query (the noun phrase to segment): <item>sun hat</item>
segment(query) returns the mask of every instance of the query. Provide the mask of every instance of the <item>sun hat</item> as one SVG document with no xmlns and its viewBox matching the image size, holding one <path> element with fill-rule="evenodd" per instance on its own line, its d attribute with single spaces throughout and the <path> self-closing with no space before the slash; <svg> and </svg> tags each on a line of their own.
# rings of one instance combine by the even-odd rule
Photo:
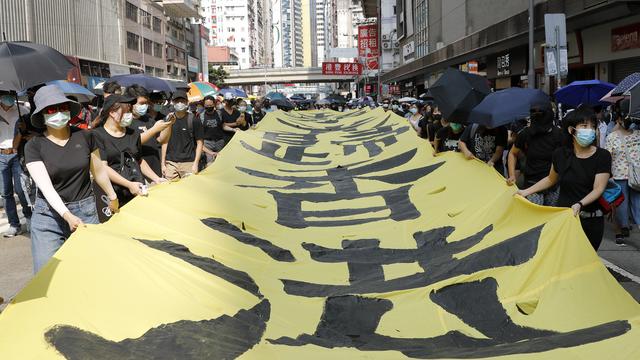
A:
<svg viewBox="0 0 640 360">
<path fill-rule="evenodd" d="M 69 100 L 58 86 L 54 85 L 49 85 L 41 88 L 35 93 L 34 100 L 36 108 L 31 117 L 31 122 L 34 127 L 39 128 L 46 128 L 42 111 L 50 106 L 68 103 L 70 108 L 70 113 L 71 119 L 80 113 L 82 107 L 79 103 Z"/>
</svg>

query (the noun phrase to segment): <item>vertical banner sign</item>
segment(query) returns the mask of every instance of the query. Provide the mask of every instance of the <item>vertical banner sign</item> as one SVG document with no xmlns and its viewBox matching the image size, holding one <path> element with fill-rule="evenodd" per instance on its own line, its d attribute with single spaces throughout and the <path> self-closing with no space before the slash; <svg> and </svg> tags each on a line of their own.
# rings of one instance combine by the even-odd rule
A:
<svg viewBox="0 0 640 360">
<path fill-rule="evenodd" d="M 366 25 L 362 25 L 358 27 L 358 54 L 360 58 L 365 58 L 367 70 L 378 70 L 378 64 L 379 48 L 378 39 L 378 33 L 377 24 L 368 24 Z"/>
</svg>

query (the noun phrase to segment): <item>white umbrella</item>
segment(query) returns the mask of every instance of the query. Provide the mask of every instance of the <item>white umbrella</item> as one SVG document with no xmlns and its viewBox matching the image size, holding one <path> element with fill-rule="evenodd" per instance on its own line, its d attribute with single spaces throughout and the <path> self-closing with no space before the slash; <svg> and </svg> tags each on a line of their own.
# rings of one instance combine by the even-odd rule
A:
<svg viewBox="0 0 640 360">
<path fill-rule="evenodd" d="M 398 100 L 401 103 L 412 103 L 417 102 L 417 99 L 412 97 L 404 97 Z"/>
</svg>

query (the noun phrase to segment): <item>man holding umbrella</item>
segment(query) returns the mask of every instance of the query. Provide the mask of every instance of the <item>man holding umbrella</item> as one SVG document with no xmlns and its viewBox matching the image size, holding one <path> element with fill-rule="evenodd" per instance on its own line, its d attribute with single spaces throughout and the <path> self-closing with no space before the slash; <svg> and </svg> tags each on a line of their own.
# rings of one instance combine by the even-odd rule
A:
<svg viewBox="0 0 640 360">
<path fill-rule="evenodd" d="M 29 114 L 25 108 L 18 109 L 16 102 L 16 94 L 9 92 L 0 92 L 0 173 L 2 177 L 2 196 L 10 227 L 2 235 L 5 237 L 12 237 L 21 234 L 22 232 L 14 196 L 14 186 L 22 207 L 23 214 L 28 221 L 30 220 L 32 213 L 21 184 L 22 169 L 17 154 L 17 148 L 19 143 L 19 139 L 15 135 L 16 124 L 20 118 L 20 114 Z"/>
</svg>

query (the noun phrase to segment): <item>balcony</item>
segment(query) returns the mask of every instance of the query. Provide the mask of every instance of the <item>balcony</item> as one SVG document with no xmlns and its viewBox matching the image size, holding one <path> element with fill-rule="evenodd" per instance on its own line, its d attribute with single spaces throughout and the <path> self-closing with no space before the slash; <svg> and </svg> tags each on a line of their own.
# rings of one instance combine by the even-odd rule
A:
<svg viewBox="0 0 640 360">
<path fill-rule="evenodd" d="M 200 13 L 198 7 L 198 1 L 192 0 L 162 0 L 162 4 L 164 8 L 166 15 L 170 17 L 177 18 L 189 18 L 200 17 Z"/>
</svg>

